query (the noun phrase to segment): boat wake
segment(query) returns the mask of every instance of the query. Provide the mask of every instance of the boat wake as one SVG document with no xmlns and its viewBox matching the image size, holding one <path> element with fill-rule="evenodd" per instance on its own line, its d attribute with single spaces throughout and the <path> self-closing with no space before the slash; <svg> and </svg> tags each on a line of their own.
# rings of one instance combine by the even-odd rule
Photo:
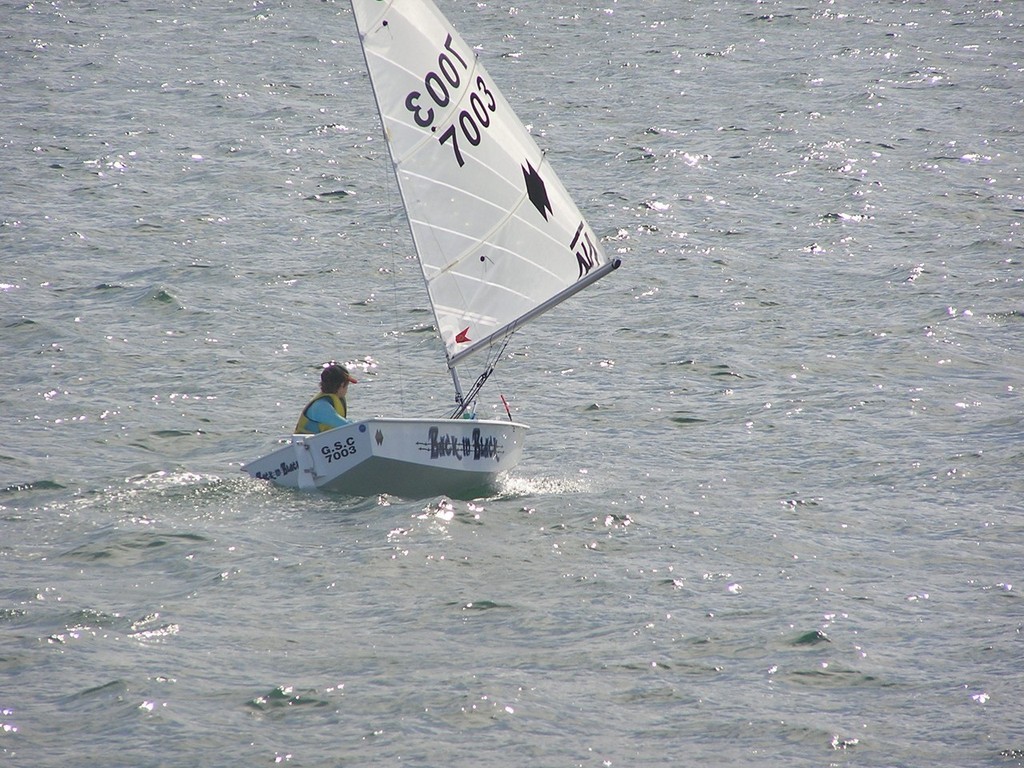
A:
<svg viewBox="0 0 1024 768">
<path fill-rule="evenodd" d="M 493 498 L 500 500 L 536 496 L 586 493 L 591 490 L 591 481 L 586 478 L 544 477 L 532 477 L 504 475 L 497 482 L 497 491 Z"/>
</svg>

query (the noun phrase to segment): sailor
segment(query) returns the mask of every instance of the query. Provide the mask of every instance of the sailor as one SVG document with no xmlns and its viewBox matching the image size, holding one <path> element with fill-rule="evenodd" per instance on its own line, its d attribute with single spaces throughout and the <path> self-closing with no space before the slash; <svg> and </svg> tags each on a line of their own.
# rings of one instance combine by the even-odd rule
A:
<svg viewBox="0 0 1024 768">
<path fill-rule="evenodd" d="M 321 373 L 321 392 L 304 407 L 294 431 L 297 434 L 315 434 L 351 423 L 347 418 L 347 406 L 346 397 L 349 383 L 358 383 L 343 365 L 333 362 L 325 365 Z"/>
</svg>

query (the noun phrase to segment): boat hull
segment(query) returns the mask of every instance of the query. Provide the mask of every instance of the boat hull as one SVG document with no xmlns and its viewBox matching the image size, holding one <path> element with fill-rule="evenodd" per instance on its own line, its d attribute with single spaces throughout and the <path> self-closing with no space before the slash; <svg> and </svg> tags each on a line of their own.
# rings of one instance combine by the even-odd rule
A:
<svg viewBox="0 0 1024 768">
<path fill-rule="evenodd" d="M 493 488 L 499 475 L 514 467 L 521 457 L 526 426 L 515 422 L 491 420 L 413 419 L 376 418 L 354 423 L 315 435 L 292 435 L 288 443 L 269 454 L 243 466 L 242 470 L 252 477 L 267 480 L 284 487 L 335 492 L 359 496 L 368 496 L 384 493 L 405 498 L 423 498 L 440 495 L 467 497 Z"/>
</svg>

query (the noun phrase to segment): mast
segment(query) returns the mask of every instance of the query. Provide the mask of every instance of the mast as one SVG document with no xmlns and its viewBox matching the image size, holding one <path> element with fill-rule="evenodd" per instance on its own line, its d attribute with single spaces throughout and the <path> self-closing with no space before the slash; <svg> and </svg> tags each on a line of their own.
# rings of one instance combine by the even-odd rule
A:
<svg viewBox="0 0 1024 768">
<path fill-rule="evenodd" d="M 456 403 L 458 404 L 459 409 L 464 409 L 465 405 L 463 391 L 460 379 L 457 370 L 454 366 L 450 366 L 449 368 L 455 390 Z"/>
</svg>

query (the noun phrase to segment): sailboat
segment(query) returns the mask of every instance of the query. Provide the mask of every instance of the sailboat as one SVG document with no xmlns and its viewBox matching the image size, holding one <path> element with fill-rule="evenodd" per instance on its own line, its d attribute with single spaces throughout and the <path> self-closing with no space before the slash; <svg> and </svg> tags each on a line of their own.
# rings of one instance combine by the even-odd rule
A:
<svg viewBox="0 0 1024 768">
<path fill-rule="evenodd" d="M 487 489 L 520 460 L 528 427 L 511 419 L 472 419 L 475 401 L 515 330 L 618 268 L 621 260 L 607 258 L 598 240 L 536 143 L 508 104 L 476 55 L 431 0 L 350 0 L 356 26 L 411 233 L 455 391 L 454 411 L 440 418 L 370 418 L 314 435 L 292 435 L 284 446 L 242 467 L 245 473 L 282 486 L 366 495 L 385 493 L 412 499 L 439 495 L 462 496 Z M 482 372 L 466 391 L 459 377 L 458 366 L 474 356 Z"/>
</svg>

